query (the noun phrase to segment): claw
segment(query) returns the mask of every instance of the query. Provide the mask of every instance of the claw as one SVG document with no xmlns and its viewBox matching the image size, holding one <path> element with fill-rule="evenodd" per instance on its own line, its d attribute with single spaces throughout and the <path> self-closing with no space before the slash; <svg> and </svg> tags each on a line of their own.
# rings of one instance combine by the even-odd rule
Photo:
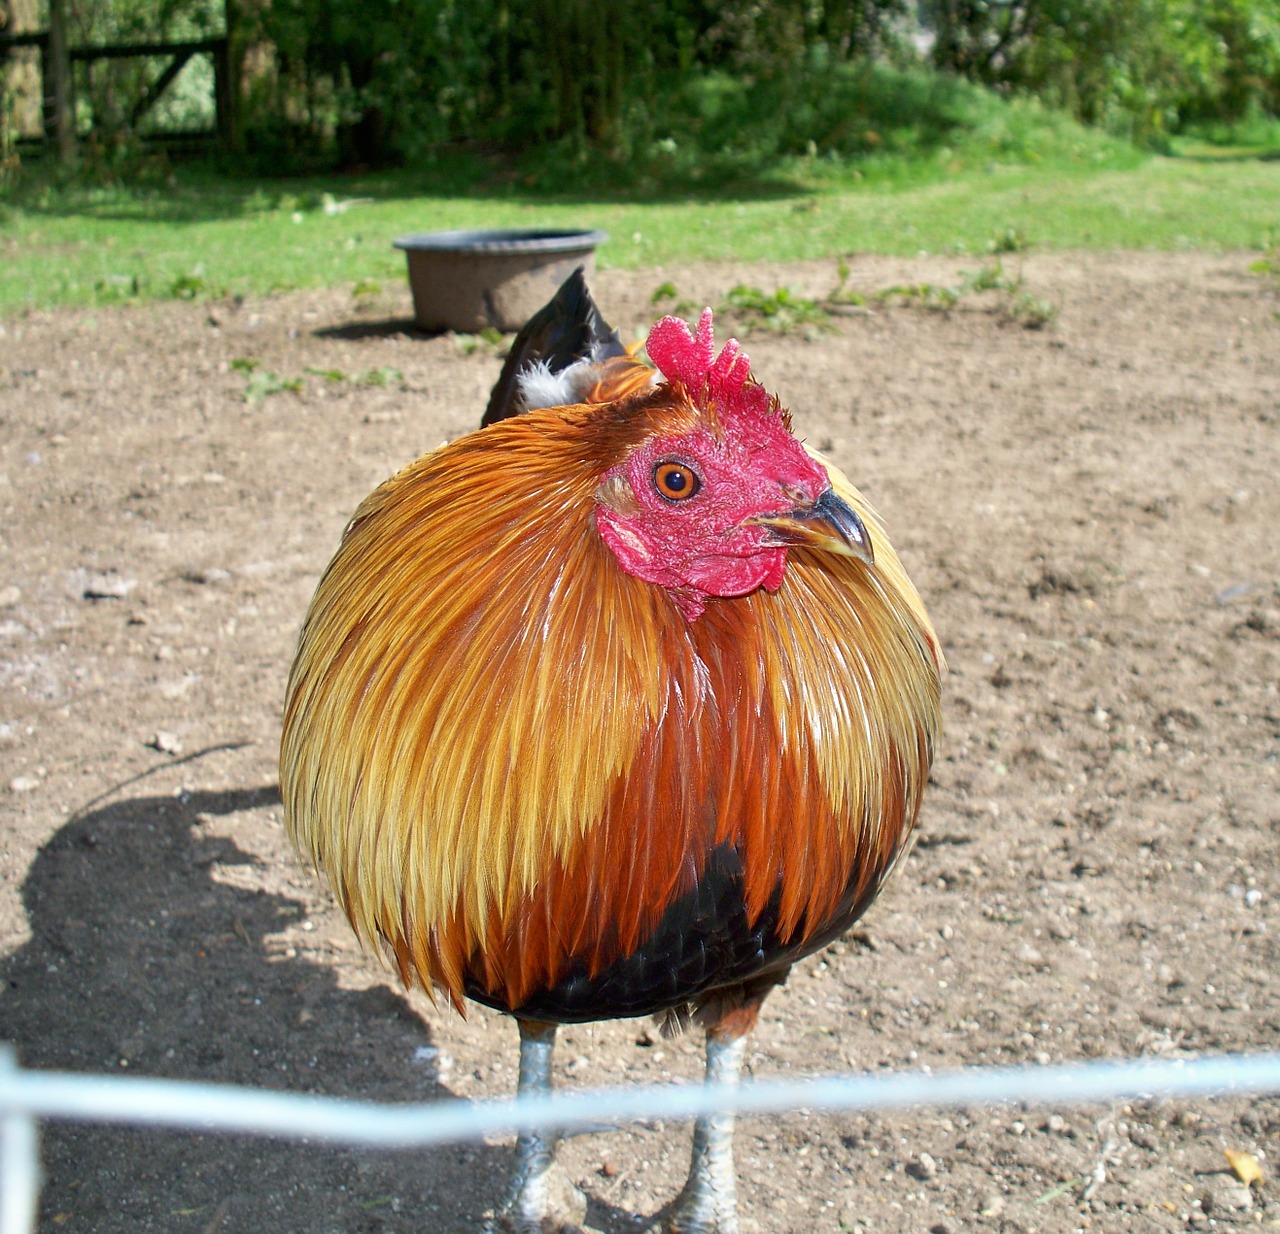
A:
<svg viewBox="0 0 1280 1234">
<path fill-rule="evenodd" d="M 517 1194 L 513 1194 L 506 1203 L 485 1226 L 485 1234 L 585 1234 L 584 1225 L 587 1208 L 587 1197 L 553 1161 L 536 1179 L 527 1178 Z"/>
</svg>

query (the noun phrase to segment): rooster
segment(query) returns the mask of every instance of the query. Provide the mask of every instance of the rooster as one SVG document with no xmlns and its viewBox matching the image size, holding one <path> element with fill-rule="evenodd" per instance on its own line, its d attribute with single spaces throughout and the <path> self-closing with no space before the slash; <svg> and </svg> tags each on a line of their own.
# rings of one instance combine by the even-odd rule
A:
<svg viewBox="0 0 1280 1234">
<path fill-rule="evenodd" d="M 735 1083 L 762 1001 L 796 961 L 836 938 L 865 912 L 908 843 L 938 734 L 941 652 L 920 599 L 867 503 L 845 478 L 794 437 L 789 414 L 756 381 L 736 340 L 716 354 L 710 308 L 693 329 L 675 316 L 659 320 L 647 338 L 651 368 L 631 354 L 601 318 L 578 272 L 518 337 L 479 430 L 432 451 L 385 482 L 357 510 L 308 610 L 287 692 L 280 766 L 287 825 L 300 851 L 324 872 L 359 938 L 388 952 L 404 981 L 511 1013 L 520 1027 L 520 1092 L 547 1091 L 557 1024 L 649 1015 L 705 1028 L 708 1081 Z M 738 1229 L 729 1114 L 696 1123 L 689 1181 L 665 1215 L 665 1229 L 686 1234 L 733 1234 Z M 514 1184 L 495 1225 L 518 1234 L 578 1228 L 586 1200 L 554 1167 L 555 1138 L 539 1132 L 519 1136 Z"/>
</svg>

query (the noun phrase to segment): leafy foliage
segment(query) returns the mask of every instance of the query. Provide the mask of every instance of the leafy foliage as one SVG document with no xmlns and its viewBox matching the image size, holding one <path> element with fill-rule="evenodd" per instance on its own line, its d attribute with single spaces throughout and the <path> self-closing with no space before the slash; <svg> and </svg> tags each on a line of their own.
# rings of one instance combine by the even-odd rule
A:
<svg viewBox="0 0 1280 1234">
<path fill-rule="evenodd" d="M 1031 92 L 1090 124 L 1101 124 L 1122 135 L 1157 147 L 1187 123 L 1202 120 L 1238 121 L 1252 112 L 1280 112 L 1280 0 L 1014 0 L 1000 4 L 979 0 L 927 0 L 922 9 L 936 35 L 930 56 L 935 65 L 988 85 Z"/>
<path fill-rule="evenodd" d="M 746 330 L 761 329 L 774 333 L 787 334 L 799 331 L 810 334 L 830 328 L 829 315 L 817 301 L 796 295 L 783 286 L 770 294 L 755 286 L 742 284 L 730 289 L 720 310 L 722 314 L 735 318 Z"/>
<path fill-rule="evenodd" d="M 585 0 L 244 0 L 231 8 L 250 165 L 264 174 L 411 164 L 447 178 L 460 153 L 494 157 L 494 172 L 518 187 L 702 188 L 768 181 L 780 160 L 818 160 L 814 173 L 947 151 L 991 117 L 962 79 L 1014 96 L 1027 96 L 1128 141 L 1159 149 L 1190 126 L 1213 141 L 1250 124 L 1275 140 L 1280 123 L 1280 0 L 758 0 L 743 6 L 720 0 L 635 0 L 602 8 Z M 209 126 L 212 106 L 211 65 L 196 56 L 138 126 L 129 112 L 165 64 L 158 58 L 97 61 L 75 69 L 88 170 L 99 183 L 168 178 L 169 166 L 142 153 L 134 128 Z M 221 32 L 221 0 L 69 0 L 72 42 L 101 44 L 201 36 Z M 995 157 L 1035 158 L 1009 110 Z M 14 173 L 0 123 L 0 178 Z M 925 59 L 944 74 L 919 71 Z"/>
<path fill-rule="evenodd" d="M 1028 289 L 1021 271 L 1011 275 L 1006 272 L 1002 262 L 994 260 L 974 271 L 962 273 L 959 284 L 938 284 L 926 282 L 885 287 L 875 292 L 870 299 L 877 304 L 894 303 L 944 311 L 954 308 L 969 297 L 983 293 L 995 293 L 990 299 L 990 309 L 1004 319 L 1028 329 L 1042 329 L 1056 320 L 1058 309 L 1052 301 L 1036 295 Z"/>
<path fill-rule="evenodd" d="M 231 360 L 228 365 L 230 371 L 242 374 L 248 379 L 243 391 L 244 402 L 256 405 L 271 395 L 286 392 L 302 395 L 307 387 L 305 376 L 283 376 L 262 367 L 259 360 L 249 357 L 239 357 Z M 338 385 L 349 382 L 355 386 L 370 387 L 386 387 L 390 385 L 404 385 L 404 376 L 400 370 L 387 366 L 362 370 L 352 376 L 337 368 L 320 368 L 309 366 L 304 369 L 305 374 L 322 379 L 327 384 Z"/>
<path fill-rule="evenodd" d="M 558 182 L 600 156 L 622 175 L 686 178 L 694 166 L 754 163 L 808 152 L 850 158 L 877 153 L 904 101 L 912 113 L 939 112 L 926 134 L 945 142 L 951 93 L 924 74 L 912 78 L 916 96 L 903 101 L 880 69 L 908 67 L 918 57 L 907 35 L 920 20 L 934 65 L 987 86 L 1027 93 L 1126 138 L 1157 146 L 1188 122 L 1280 111 L 1280 0 L 921 0 L 761 0 L 742 6 L 705 0 L 635 0 L 606 10 L 581 0 L 275 0 L 256 9 L 244 38 L 272 54 L 254 78 L 253 136 L 260 151 L 305 164 L 333 151 L 347 164 L 430 157 L 452 142 L 546 149 L 545 176 Z"/>
<path fill-rule="evenodd" d="M 1053 302 L 1030 292 L 1020 270 L 1010 274 L 999 259 L 990 260 L 975 271 L 961 272 L 958 284 L 923 282 L 889 285 L 864 294 L 849 286 L 851 268 L 843 258 L 837 262 L 837 282 L 830 292 L 818 299 L 799 296 L 782 286 L 771 293 L 752 285 L 740 284 L 731 289 L 716 311 L 742 334 L 758 330 L 813 339 L 833 329 L 832 315 L 871 312 L 870 306 L 895 305 L 941 311 L 952 310 L 976 295 L 980 306 L 1009 322 L 1031 329 L 1041 329 L 1055 321 L 1058 310 Z M 655 290 L 650 301 L 657 306 L 676 301 L 669 311 L 689 317 L 698 311 L 691 301 L 679 299 L 676 287 L 668 281 Z M 1009 239 L 1009 232 L 995 238 L 995 245 Z M 1021 248 L 1027 244 L 1019 237 Z"/>
<path fill-rule="evenodd" d="M 1277 290 L 1280 291 L 1280 228 L 1271 233 L 1265 245 L 1265 250 L 1262 256 L 1250 263 L 1249 268 L 1250 272 L 1272 281 Z"/>
<path fill-rule="evenodd" d="M 795 79 L 802 94 L 810 87 L 804 66 L 819 60 L 835 64 L 863 60 L 894 44 L 893 21 L 907 9 L 904 0 L 763 0 L 745 9 L 698 0 L 636 0 L 604 10 L 586 0 L 277 0 L 256 10 L 247 40 L 272 50 L 269 64 L 254 84 L 251 137 L 259 151 L 305 163 L 333 147 L 346 162 L 373 163 L 391 158 L 414 159 L 453 141 L 486 142 L 522 147 L 534 142 L 559 146 L 566 162 L 590 148 L 620 161 L 634 156 L 662 137 L 661 130 L 689 84 L 724 64 L 736 80 L 765 83 L 775 95 Z"/>
</svg>

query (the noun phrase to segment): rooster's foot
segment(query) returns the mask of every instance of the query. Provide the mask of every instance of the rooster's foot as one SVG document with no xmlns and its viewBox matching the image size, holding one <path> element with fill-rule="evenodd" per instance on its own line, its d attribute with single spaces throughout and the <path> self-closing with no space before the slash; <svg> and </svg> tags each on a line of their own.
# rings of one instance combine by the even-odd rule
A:
<svg viewBox="0 0 1280 1234">
<path fill-rule="evenodd" d="M 583 1234 L 587 1203 L 586 1196 L 557 1164 L 551 1163 L 541 1173 L 524 1175 L 516 1192 L 485 1226 L 485 1234 Z"/>
<path fill-rule="evenodd" d="M 742 1234 L 737 1215 L 735 1173 L 732 1152 L 734 1117 L 731 1113 L 718 1113 L 699 1118 L 694 1126 L 691 1170 L 684 1188 L 671 1207 L 662 1224 L 663 1234 Z M 707 1081 L 722 1086 L 736 1084 L 741 1069 L 746 1040 L 744 1036 L 721 1036 L 709 1031 L 707 1038 Z"/>
<path fill-rule="evenodd" d="M 538 1129 L 521 1132 L 516 1141 L 515 1170 L 507 1200 L 485 1225 L 485 1234 L 581 1234 L 587 1206 L 586 1198 L 554 1160 L 558 1136 L 553 1130 Z M 521 1095 L 547 1095 L 551 1089 L 551 1062 L 556 1030 L 555 1025 L 521 1019 L 520 1024 L 520 1065 L 518 1089 Z"/>
<path fill-rule="evenodd" d="M 691 1185 L 686 1187 L 675 1201 L 661 1225 L 662 1234 L 742 1234 L 737 1215 L 735 1199 L 732 1193 L 727 1196 L 712 1194 Z"/>
</svg>

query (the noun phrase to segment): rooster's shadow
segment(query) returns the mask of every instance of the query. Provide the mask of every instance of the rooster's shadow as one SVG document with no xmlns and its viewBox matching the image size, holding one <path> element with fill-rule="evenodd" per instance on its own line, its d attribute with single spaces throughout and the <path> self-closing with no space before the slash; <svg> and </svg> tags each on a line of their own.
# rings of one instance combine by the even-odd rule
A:
<svg viewBox="0 0 1280 1234">
<path fill-rule="evenodd" d="M 307 915 L 303 901 L 255 885 L 255 858 L 217 828 L 217 820 L 251 810 L 265 814 L 280 802 L 276 787 L 131 798 L 70 818 L 39 852 L 22 887 L 32 938 L 0 964 L 0 1041 L 12 1042 L 25 1068 L 170 1077 L 386 1101 L 449 1098 L 434 1069 L 429 1029 L 405 998 L 383 985 L 364 990 L 340 989 L 332 970 L 279 943 L 278 936 Z M 483 1210 L 498 1201 L 511 1161 L 508 1147 L 468 1144 L 421 1151 L 369 1152 L 253 1138 L 49 1123 L 42 1128 L 41 1230 L 91 1229 L 97 1234 L 232 1230 L 314 1231 L 475 1230 Z"/>
</svg>

